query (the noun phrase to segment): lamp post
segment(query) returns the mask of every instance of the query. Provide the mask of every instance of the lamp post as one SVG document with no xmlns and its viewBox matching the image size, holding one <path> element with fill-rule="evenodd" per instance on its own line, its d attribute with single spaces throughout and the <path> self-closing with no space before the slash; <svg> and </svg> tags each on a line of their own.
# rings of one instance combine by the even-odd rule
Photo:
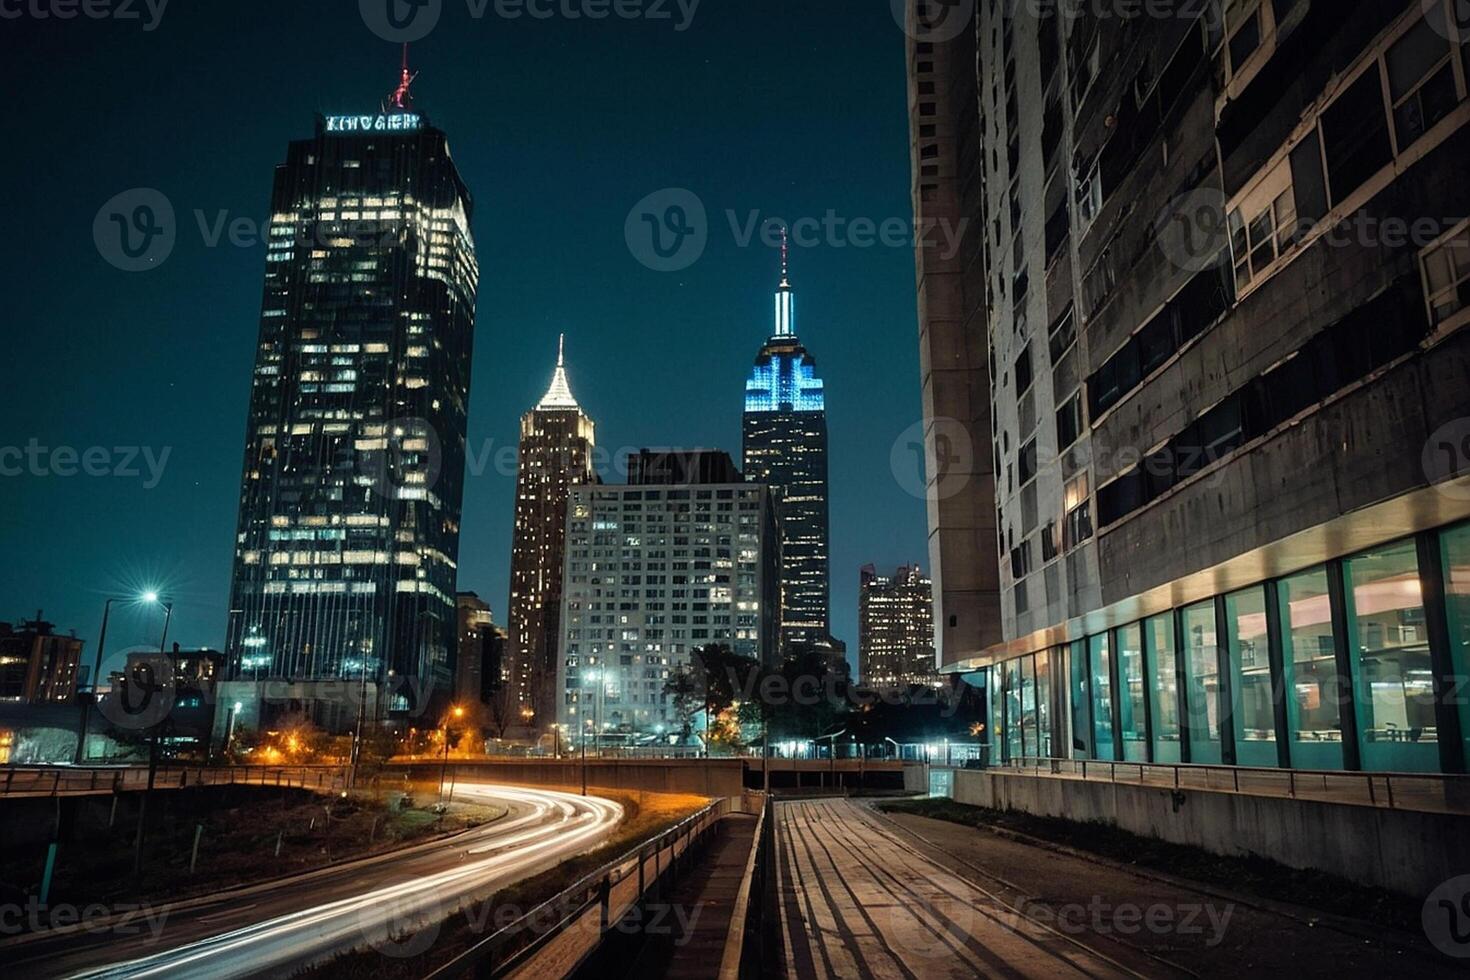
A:
<svg viewBox="0 0 1470 980">
<path fill-rule="evenodd" d="M 441 767 L 440 795 L 442 801 L 444 797 L 449 749 L 449 741 L 450 729 L 449 716 L 446 716 L 443 728 L 444 746 Z M 454 706 L 449 713 L 456 719 L 463 717 L 464 711 L 463 706 Z M 452 787 L 450 793 L 450 799 L 443 802 L 447 803 L 452 802 Z"/>
<path fill-rule="evenodd" d="M 159 600 L 159 595 L 151 590 L 129 600 L 119 597 L 107 597 L 104 603 L 104 612 L 101 623 L 90 687 L 91 700 L 81 697 L 80 690 L 77 697 L 81 704 L 81 723 L 74 763 L 79 765 L 85 761 L 85 747 L 89 724 L 89 706 L 97 700 L 106 637 L 111 605 L 118 601 L 131 601 L 147 604 L 156 604 Z M 165 639 L 169 622 L 166 618 L 164 632 Z M 171 615 L 172 606 L 170 602 L 166 607 Z"/>
</svg>

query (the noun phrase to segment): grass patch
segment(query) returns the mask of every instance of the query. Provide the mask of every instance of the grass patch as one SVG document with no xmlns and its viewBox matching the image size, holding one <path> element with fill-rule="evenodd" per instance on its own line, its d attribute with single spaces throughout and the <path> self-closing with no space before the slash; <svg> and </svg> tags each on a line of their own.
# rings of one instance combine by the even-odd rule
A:
<svg viewBox="0 0 1470 980">
<path fill-rule="evenodd" d="M 1384 923 L 1415 933 L 1420 929 L 1420 902 L 1394 892 L 1363 886 L 1324 872 L 1294 869 L 1262 856 L 1219 856 L 1198 848 L 1140 836 L 1104 823 L 1079 821 L 966 805 L 944 798 L 881 803 L 879 809 L 889 813 L 917 815 L 978 828 L 1002 828 L 1104 857 L 1123 864 L 1156 871 L 1258 897 L 1290 903 L 1359 920 Z"/>
<path fill-rule="evenodd" d="M 499 907 L 511 905 L 527 911 L 561 892 L 586 875 L 669 828 L 711 801 L 698 795 L 595 790 L 595 795 L 621 803 L 625 811 L 625 818 L 605 844 L 509 887 L 474 898 L 475 902 L 489 900 L 490 911 L 483 921 L 493 923 Z M 476 931 L 461 912 L 444 921 L 434 945 L 422 955 L 404 958 L 391 958 L 371 949 L 346 953 L 295 975 L 312 980 L 400 980 L 405 976 L 423 976 L 466 950 L 489 934 Z"/>
</svg>

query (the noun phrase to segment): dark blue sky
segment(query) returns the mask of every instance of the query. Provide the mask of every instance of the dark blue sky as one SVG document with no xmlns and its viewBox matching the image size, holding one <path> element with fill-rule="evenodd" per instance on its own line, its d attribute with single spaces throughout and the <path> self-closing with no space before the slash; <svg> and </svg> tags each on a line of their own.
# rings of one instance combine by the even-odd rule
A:
<svg viewBox="0 0 1470 980">
<path fill-rule="evenodd" d="M 776 256 L 756 240 L 742 248 L 726 217 L 910 219 L 903 38 L 883 0 L 703 0 L 683 33 L 669 21 L 585 20 L 471 17 L 465 0 L 446 0 L 439 27 L 413 47 L 417 102 L 450 137 L 452 152 L 473 193 L 481 276 L 469 437 L 471 450 L 492 462 L 466 482 L 459 588 L 480 592 L 504 622 L 514 478 L 493 465 L 495 450 L 516 443 L 519 417 L 546 389 L 559 331 L 566 331 L 571 384 L 606 447 L 715 446 L 739 455 L 742 382 L 770 327 Z M 248 391 L 258 320 L 264 248 L 207 243 L 195 217 L 265 220 L 272 173 L 289 140 L 311 134 L 314 113 L 372 112 L 394 83 L 399 51 L 369 31 L 352 1 L 171 2 L 152 32 L 137 20 L 0 20 L 7 58 L 6 275 L 0 447 L 104 447 L 92 469 L 120 469 L 131 446 L 168 454 L 156 487 L 140 454 L 135 475 L 56 475 L 69 460 L 45 452 L 0 477 L 0 620 L 35 612 L 84 637 L 92 655 L 104 596 L 157 586 L 178 600 L 171 637 L 186 645 L 222 645 Z M 926 561 L 924 512 L 911 451 L 900 480 L 889 461 L 895 443 L 920 417 L 912 248 L 853 245 L 845 232 L 792 252 L 798 327 L 828 385 L 834 628 L 856 662 L 856 587 L 859 565 Z M 692 189 L 708 209 L 709 243 L 701 259 L 682 272 L 657 273 L 636 262 L 624 240 L 624 221 L 636 201 L 666 186 Z M 134 187 L 157 188 L 175 207 L 178 243 L 155 271 L 127 274 L 104 261 L 93 242 L 92 221 L 105 200 Z M 157 640 L 159 617 L 124 609 L 109 628 L 108 651 Z"/>
</svg>

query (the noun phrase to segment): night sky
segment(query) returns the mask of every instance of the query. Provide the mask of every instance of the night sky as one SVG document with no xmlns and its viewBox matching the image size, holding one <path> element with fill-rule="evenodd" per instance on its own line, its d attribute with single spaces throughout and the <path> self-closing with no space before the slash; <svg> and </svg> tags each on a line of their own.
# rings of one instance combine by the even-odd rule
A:
<svg viewBox="0 0 1470 980">
<path fill-rule="evenodd" d="M 78 632 L 92 657 L 104 598 L 156 587 L 177 600 L 170 640 L 218 648 L 224 636 L 247 402 L 260 305 L 264 246 L 205 241 L 221 214 L 264 224 L 273 170 L 290 140 L 311 135 L 314 113 L 374 112 L 395 81 L 399 48 L 369 31 L 353 0 L 169 3 L 152 32 L 147 5 L 135 3 L 141 19 L 0 19 L 6 62 L 6 285 L 0 448 L 39 445 L 41 471 L 10 453 L 0 480 L 0 620 L 35 614 Z M 470 453 L 490 463 L 467 478 L 458 587 L 479 592 L 505 623 L 514 473 L 494 466 L 497 449 L 516 444 L 519 418 L 547 388 L 559 331 L 565 331 L 571 385 L 605 447 L 716 446 L 739 456 L 743 379 L 769 330 L 778 258 L 757 239 L 742 248 L 725 215 L 797 218 L 910 219 L 903 37 L 883 0 L 704 0 L 682 33 L 673 20 L 583 20 L 473 17 L 465 0 L 446 0 L 438 28 L 411 48 L 417 106 L 448 134 L 455 159 L 476 200 L 473 224 L 481 270 L 469 430 Z M 889 458 L 920 415 L 912 245 L 858 247 L 844 234 L 792 252 L 797 331 L 814 354 L 829 395 L 833 626 L 855 666 L 858 567 L 926 560 L 924 507 L 908 433 L 897 478 Z M 653 272 L 633 258 L 623 232 L 634 202 L 667 186 L 692 189 L 707 207 L 710 239 L 700 260 L 680 272 Z M 104 201 L 137 186 L 161 190 L 176 211 L 178 240 L 167 260 L 150 272 L 126 273 L 105 262 L 93 241 L 93 222 Z M 158 641 L 159 612 L 125 607 L 114 610 L 107 651 Z M 57 446 L 92 453 L 92 469 L 119 475 L 57 475 L 73 463 Z M 155 487 L 148 458 L 117 447 L 146 447 L 155 465 L 168 453 Z"/>
</svg>

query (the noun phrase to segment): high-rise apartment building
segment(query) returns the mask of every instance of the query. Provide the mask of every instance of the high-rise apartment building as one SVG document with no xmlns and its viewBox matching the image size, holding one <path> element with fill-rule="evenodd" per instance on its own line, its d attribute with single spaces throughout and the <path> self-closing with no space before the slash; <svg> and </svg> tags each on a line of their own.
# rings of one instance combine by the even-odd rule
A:
<svg viewBox="0 0 1470 980">
<path fill-rule="evenodd" d="M 666 453 L 644 451 L 629 459 L 629 484 L 573 486 L 568 507 L 563 614 L 565 648 L 558 667 L 558 722 L 571 735 L 594 730 L 626 736 L 653 736 L 674 730 L 680 720 L 663 689 L 670 672 L 688 666 L 691 651 L 715 643 L 766 663 L 773 659 L 778 637 L 780 580 L 776 514 L 769 488 L 744 481 L 728 455 L 720 452 Z"/>
<path fill-rule="evenodd" d="M 57 634 L 53 623 L 44 621 L 39 610 L 35 619 L 15 624 L 0 622 L 0 701 L 36 704 L 71 703 L 75 694 L 83 641 L 72 634 Z"/>
<path fill-rule="evenodd" d="M 568 499 L 571 487 L 597 481 L 592 458 L 596 428 L 572 395 L 565 370 L 563 348 L 559 345 L 556 367 L 546 394 L 521 420 L 508 617 L 507 659 L 520 721 L 528 731 L 544 729 L 557 718 L 562 575 Z"/>
<path fill-rule="evenodd" d="M 958 186 L 978 189 L 983 258 L 963 278 L 983 311 L 961 339 L 987 357 L 1003 637 L 946 667 L 987 672 L 993 737 L 1002 758 L 1043 755 L 1313 769 L 1465 770 L 1470 706 L 1449 694 L 1470 670 L 1470 505 L 1465 418 L 1470 415 L 1470 185 L 1462 178 L 1470 142 L 1470 35 L 1450 0 L 1238 0 L 1179 6 L 1174 16 L 1100 17 L 1095 10 L 979 4 L 970 39 L 978 97 L 958 136 L 924 128 L 940 109 L 937 93 L 967 84 L 924 74 L 941 64 L 911 41 L 916 174 L 953 165 Z M 970 547 L 970 529 L 948 527 L 930 517 L 942 546 Z M 942 587 L 939 618 L 953 614 Z"/>
<path fill-rule="evenodd" d="M 815 375 L 815 361 L 796 335 L 794 327 L 794 293 L 788 276 L 787 249 L 783 242 L 781 276 L 775 296 L 774 332 L 757 355 L 754 371 L 746 383 L 743 422 L 743 463 L 747 480 L 769 486 L 776 495 L 781 531 L 781 644 L 820 644 L 828 640 L 830 620 L 827 433 L 823 382 Z"/>
<path fill-rule="evenodd" d="M 455 691 L 455 702 L 462 703 L 483 701 L 487 690 L 497 688 L 502 681 L 498 658 L 491 662 L 490 657 L 495 629 L 491 607 L 474 592 L 459 592 L 456 597 L 458 628 Z"/>
<path fill-rule="evenodd" d="M 451 158 L 446 135 L 409 107 L 407 68 L 384 113 L 320 117 L 313 137 L 292 142 L 275 174 L 266 255 L 265 287 L 249 409 L 226 649 L 227 698 L 243 702 L 238 724 L 257 727 L 274 709 L 305 708 L 317 723 L 338 731 L 354 725 L 361 713 L 355 699 L 341 695 L 350 681 L 370 716 L 422 712 L 451 693 L 456 621 L 454 600 L 478 266 L 470 227 L 472 199 Z"/>
<path fill-rule="evenodd" d="M 879 690 L 906 690 L 914 686 L 937 686 L 941 679 L 935 662 L 932 584 L 917 565 L 899 567 L 893 576 L 879 576 L 873 564 L 861 568 L 859 595 L 859 679 L 864 686 Z"/>
</svg>

